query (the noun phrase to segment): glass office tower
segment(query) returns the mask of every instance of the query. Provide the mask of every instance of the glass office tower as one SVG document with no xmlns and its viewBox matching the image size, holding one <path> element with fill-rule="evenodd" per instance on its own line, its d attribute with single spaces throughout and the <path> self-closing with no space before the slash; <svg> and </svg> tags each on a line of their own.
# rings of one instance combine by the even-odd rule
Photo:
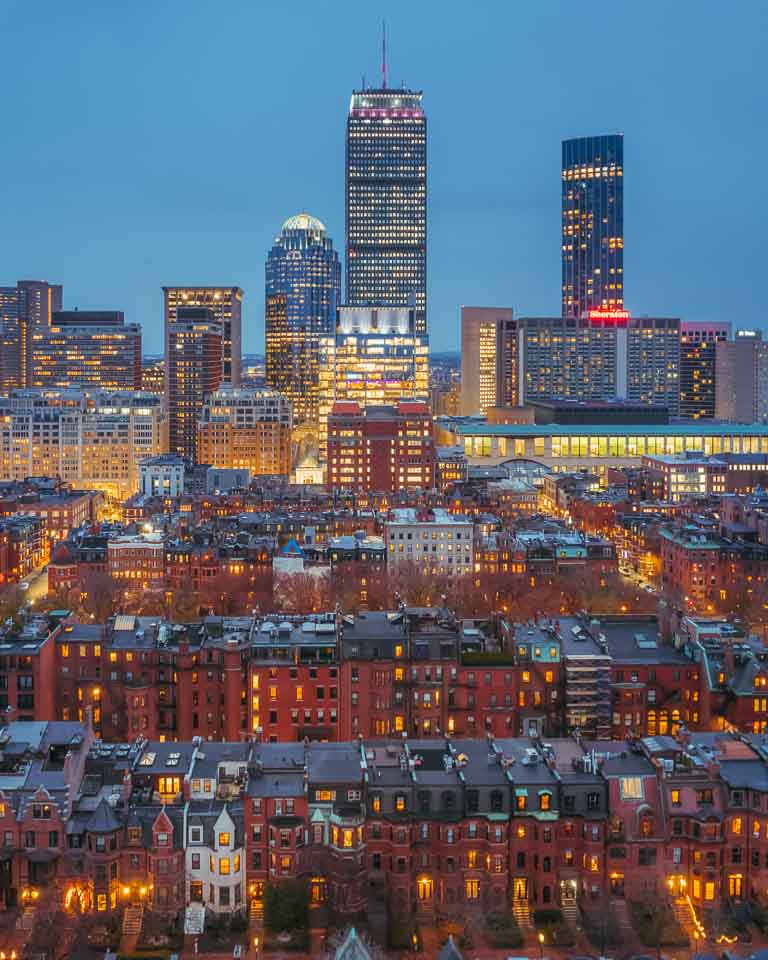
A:
<svg viewBox="0 0 768 960">
<path fill-rule="evenodd" d="M 579 318 L 593 308 L 622 309 L 624 301 L 623 270 L 624 229 L 623 224 L 623 134 L 564 140 L 562 148 L 562 317 Z"/>
<path fill-rule="evenodd" d="M 427 331 L 427 123 L 420 92 L 385 88 L 353 91 L 347 122 L 346 155 L 346 303 L 351 306 L 416 306 L 417 334 Z"/>
<path fill-rule="evenodd" d="M 337 304 L 340 298 L 341 275 L 339 258 L 322 222 L 306 213 L 301 213 L 286 220 L 266 260 L 266 377 L 268 385 L 290 399 L 295 423 L 318 423 L 318 373 L 320 340 L 335 332 Z"/>
</svg>

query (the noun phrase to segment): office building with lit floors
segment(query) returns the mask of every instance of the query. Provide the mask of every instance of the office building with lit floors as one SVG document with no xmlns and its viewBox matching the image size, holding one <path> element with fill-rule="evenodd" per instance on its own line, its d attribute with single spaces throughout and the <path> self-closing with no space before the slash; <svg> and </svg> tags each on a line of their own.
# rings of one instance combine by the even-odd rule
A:
<svg viewBox="0 0 768 960">
<path fill-rule="evenodd" d="M 425 401 L 403 400 L 396 404 L 364 407 L 353 401 L 340 401 L 334 404 L 328 419 L 328 465 L 326 485 L 329 490 L 344 489 L 358 492 L 412 489 L 433 489 L 435 481 L 435 451 L 432 420 L 428 405 Z"/>
<path fill-rule="evenodd" d="M 31 336 L 30 386 L 43 388 L 79 386 L 115 390 L 142 389 L 141 359 L 141 327 L 137 324 L 125 324 L 123 312 L 117 311 L 75 311 L 54 311 L 50 326 L 40 328 Z"/>
<path fill-rule="evenodd" d="M 692 419 L 713 419 L 715 415 L 716 387 L 716 343 L 730 340 L 731 330 L 730 323 L 706 323 L 683 321 L 680 328 L 679 403 L 680 416 Z"/>
<path fill-rule="evenodd" d="M 198 307 L 210 310 L 212 319 L 220 328 L 222 340 L 222 358 L 221 381 L 239 387 L 241 379 L 241 367 L 242 345 L 241 341 L 243 290 L 238 286 L 228 286 L 172 286 L 164 287 L 164 312 L 165 352 L 167 356 L 170 324 L 179 319 L 179 309 Z"/>
<path fill-rule="evenodd" d="M 460 411 L 461 415 L 486 414 L 489 408 L 516 405 L 520 402 L 519 387 L 518 328 L 511 308 L 476 307 L 461 306 L 461 388 Z"/>
<path fill-rule="evenodd" d="M 30 385 L 30 342 L 34 334 L 50 326 L 52 313 L 62 308 L 62 286 L 42 281 L 18 281 L 15 286 L 0 287 L 0 395 Z"/>
<path fill-rule="evenodd" d="M 592 308 L 622 309 L 624 304 L 623 263 L 624 232 L 623 215 L 623 134 L 568 139 L 562 142 L 562 232 L 561 245 L 562 267 L 562 313 L 563 317 L 578 318 Z"/>
<path fill-rule="evenodd" d="M 169 450 L 191 463 L 195 461 L 197 427 L 206 397 L 220 387 L 222 374 L 222 337 L 221 326 L 213 320 L 209 308 L 185 307 L 178 310 L 178 319 L 168 325 L 166 363 L 166 404 L 169 421 Z"/>
<path fill-rule="evenodd" d="M 346 139 L 346 302 L 353 306 L 372 306 L 381 304 L 404 306 L 414 303 L 416 310 L 416 332 L 427 332 L 427 122 L 421 92 L 405 89 L 387 89 L 385 77 L 381 89 L 361 89 L 353 92 L 348 113 Z"/>
<path fill-rule="evenodd" d="M 337 309 L 340 300 L 341 270 L 338 255 L 322 221 L 305 213 L 301 213 L 286 220 L 267 257 L 265 273 L 265 302 L 266 378 L 268 386 L 286 397 L 291 403 L 294 423 L 317 424 L 319 413 L 319 376 L 321 339 L 334 335 Z"/>
<path fill-rule="evenodd" d="M 719 341 L 716 346 L 716 419 L 747 424 L 768 422 L 768 341 L 764 341 L 760 330 L 737 330 L 731 342 Z"/>
<path fill-rule="evenodd" d="M 291 463 L 291 406 L 287 399 L 274 391 L 224 386 L 206 398 L 197 429 L 197 461 L 216 468 L 245 469 L 252 475 L 289 475 Z"/>
<path fill-rule="evenodd" d="M 320 447 L 324 449 L 328 416 L 334 403 L 343 400 L 357 401 L 361 406 L 395 404 L 405 397 L 426 400 L 429 395 L 429 364 L 427 335 L 416 333 L 416 312 L 414 308 L 398 307 L 369 308 L 342 306 L 338 310 L 335 334 L 322 340 L 319 377 Z"/>
</svg>

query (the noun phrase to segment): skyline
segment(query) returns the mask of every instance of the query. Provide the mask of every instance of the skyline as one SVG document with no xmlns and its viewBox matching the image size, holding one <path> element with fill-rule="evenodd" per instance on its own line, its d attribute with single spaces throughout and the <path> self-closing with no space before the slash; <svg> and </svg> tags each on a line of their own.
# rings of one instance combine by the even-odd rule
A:
<svg viewBox="0 0 768 960">
<path fill-rule="evenodd" d="M 145 353 L 159 353 L 162 343 L 162 285 L 238 284 L 244 288 L 243 351 L 263 352 L 263 261 L 283 221 L 303 208 L 326 223 L 337 251 L 344 244 L 344 132 L 350 95 L 365 72 L 369 84 L 378 83 L 380 17 L 361 17 L 350 4 L 335 6 L 333 18 L 305 3 L 292 13 L 249 9 L 241 3 L 229 18 L 212 18 L 209 7 L 168 2 L 161 11 L 148 7 L 108 12 L 89 2 L 75 24 L 50 2 L 35 9 L 51 28 L 37 33 L 34 47 L 22 41 L 33 19 L 22 3 L 9 4 L 0 20 L 9 44 L 1 74 L 8 92 L 5 141 L 6 225 L 0 245 L 3 284 L 29 277 L 63 283 L 65 308 L 123 310 L 128 323 L 142 323 Z M 757 191 L 734 191 L 730 184 L 747 182 L 766 146 L 766 134 L 752 122 L 761 94 L 751 68 L 768 15 L 757 3 L 740 4 L 738 18 L 722 18 L 712 2 L 697 6 L 694 20 L 684 8 L 585 12 L 566 22 L 567 5 L 555 2 L 543 10 L 479 8 L 468 23 L 448 8 L 435 31 L 433 4 L 413 12 L 400 3 L 388 10 L 390 84 L 422 89 L 430 122 L 429 327 L 432 350 L 457 349 L 461 304 L 509 304 L 517 315 L 556 315 L 559 301 L 560 142 L 571 136 L 625 133 L 626 303 L 631 312 L 766 327 L 746 278 L 759 275 L 759 239 L 766 203 Z M 569 50 L 605 38 L 604 69 L 583 74 L 579 96 L 567 99 L 574 77 Z M 210 70 L 199 67 L 202 42 Z M 631 37 L 632 49 L 620 49 L 621 39 Z M 288 149 L 274 149 L 287 132 Z M 455 69 L 458 53 L 468 69 Z"/>
</svg>

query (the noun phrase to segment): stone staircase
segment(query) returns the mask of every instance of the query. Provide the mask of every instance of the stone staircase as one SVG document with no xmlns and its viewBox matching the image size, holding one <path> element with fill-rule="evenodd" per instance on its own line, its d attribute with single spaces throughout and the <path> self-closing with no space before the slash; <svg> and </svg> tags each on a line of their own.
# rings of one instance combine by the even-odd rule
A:
<svg viewBox="0 0 768 960">
<path fill-rule="evenodd" d="M 33 929 L 36 912 L 36 906 L 26 905 L 16 920 L 16 926 L 18 930 L 29 931 Z"/>
<path fill-rule="evenodd" d="M 580 922 L 580 916 L 576 898 L 564 898 L 560 905 L 564 920 L 570 925 L 574 927 L 578 926 Z"/>
<path fill-rule="evenodd" d="M 521 930 L 531 929 L 533 925 L 532 922 L 529 903 L 527 899 L 517 898 L 513 900 L 513 915 L 517 923 Z"/>
<path fill-rule="evenodd" d="M 190 903 L 187 907 L 185 912 L 184 931 L 186 935 L 199 935 L 203 933 L 205 924 L 205 909 L 202 903 Z"/>
<path fill-rule="evenodd" d="M 677 922 L 691 943 L 695 942 L 695 934 L 700 934 L 700 930 L 697 926 L 693 907 L 688 897 L 677 897 L 672 900 L 672 912 Z"/>
<path fill-rule="evenodd" d="M 252 923 L 262 923 L 264 918 L 264 907 L 263 900 L 255 899 L 250 900 L 249 916 Z"/>
<path fill-rule="evenodd" d="M 142 906 L 127 906 L 123 916 L 122 930 L 123 936 L 138 938 L 141 932 L 144 911 Z"/>
<path fill-rule="evenodd" d="M 617 897 L 610 900 L 610 911 L 617 924 L 622 943 L 631 943 L 635 938 L 635 934 L 631 919 L 630 913 L 626 902 L 623 898 Z"/>
</svg>

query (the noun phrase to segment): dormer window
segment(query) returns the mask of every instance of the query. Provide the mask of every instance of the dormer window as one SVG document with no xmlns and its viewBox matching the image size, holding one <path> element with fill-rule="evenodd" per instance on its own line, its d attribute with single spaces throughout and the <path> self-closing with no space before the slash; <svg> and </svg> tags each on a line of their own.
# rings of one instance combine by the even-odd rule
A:
<svg viewBox="0 0 768 960">
<path fill-rule="evenodd" d="M 142 835 L 142 830 L 140 826 L 129 826 L 127 831 L 128 843 L 137 843 L 141 841 Z"/>
<path fill-rule="evenodd" d="M 198 826 L 193 826 L 195 827 L 190 827 L 189 838 L 191 843 L 202 843 L 202 827 Z"/>
<path fill-rule="evenodd" d="M 230 832 L 220 832 L 218 836 L 218 847 L 229 847 L 231 839 Z"/>
<path fill-rule="evenodd" d="M 157 846 L 167 846 L 169 841 L 169 836 L 167 832 L 159 832 L 157 835 Z"/>
</svg>

